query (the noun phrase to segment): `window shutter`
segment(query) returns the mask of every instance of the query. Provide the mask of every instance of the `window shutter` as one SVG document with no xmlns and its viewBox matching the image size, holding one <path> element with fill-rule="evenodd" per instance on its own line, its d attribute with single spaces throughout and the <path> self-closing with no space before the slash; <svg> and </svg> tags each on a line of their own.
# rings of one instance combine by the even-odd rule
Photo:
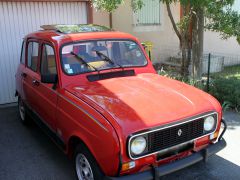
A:
<svg viewBox="0 0 240 180">
<path fill-rule="evenodd" d="M 160 1 L 158 0 L 143 0 L 144 4 L 144 6 L 139 10 L 135 13 L 135 25 L 138 26 L 148 26 L 159 25 L 161 24 L 160 19 Z"/>
</svg>

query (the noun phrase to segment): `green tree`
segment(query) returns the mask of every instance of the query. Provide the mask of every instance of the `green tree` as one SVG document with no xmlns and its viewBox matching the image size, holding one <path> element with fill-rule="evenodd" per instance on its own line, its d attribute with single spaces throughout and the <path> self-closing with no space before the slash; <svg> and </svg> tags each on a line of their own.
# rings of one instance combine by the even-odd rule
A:
<svg viewBox="0 0 240 180">
<path fill-rule="evenodd" d="M 182 63 L 181 73 L 184 78 L 188 77 L 189 73 L 188 71 L 190 62 L 192 59 L 192 70 L 191 74 L 194 79 L 200 79 L 202 70 L 203 48 L 203 39 L 204 29 L 208 29 L 212 31 L 220 32 L 223 38 L 236 37 L 238 42 L 240 43 L 240 15 L 231 8 L 235 0 L 160 0 L 166 5 L 169 17 L 172 24 L 174 30 L 179 40 L 182 53 Z M 93 4 L 95 8 L 104 10 L 110 13 L 114 11 L 120 5 L 125 1 L 123 0 L 93 0 Z M 182 17 L 180 22 L 175 22 L 170 5 L 174 3 L 180 3 L 182 7 Z M 133 11 L 136 11 L 141 8 L 144 4 L 142 0 L 131 0 Z M 192 28 L 192 31 L 189 30 Z"/>
</svg>

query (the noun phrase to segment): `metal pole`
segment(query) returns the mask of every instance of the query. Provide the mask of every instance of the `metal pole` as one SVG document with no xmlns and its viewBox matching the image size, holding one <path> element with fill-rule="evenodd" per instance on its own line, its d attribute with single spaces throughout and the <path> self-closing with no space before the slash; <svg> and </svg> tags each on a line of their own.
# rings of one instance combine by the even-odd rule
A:
<svg viewBox="0 0 240 180">
<path fill-rule="evenodd" d="M 109 14 L 109 25 L 112 30 L 113 27 L 113 15 L 111 11 Z"/>
<path fill-rule="evenodd" d="M 209 92 L 209 88 L 210 78 L 210 73 L 211 59 L 211 53 L 209 53 L 208 60 L 208 67 L 207 80 L 207 92 Z"/>
<path fill-rule="evenodd" d="M 149 49 L 149 59 L 152 60 L 151 57 L 151 51 Z"/>
</svg>

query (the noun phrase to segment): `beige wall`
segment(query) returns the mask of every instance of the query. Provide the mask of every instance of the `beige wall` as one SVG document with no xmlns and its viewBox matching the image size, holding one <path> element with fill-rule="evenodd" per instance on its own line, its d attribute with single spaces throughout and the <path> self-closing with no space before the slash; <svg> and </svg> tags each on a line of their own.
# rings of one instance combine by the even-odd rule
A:
<svg viewBox="0 0 240 180">
<path fill-rule="evenodd" d="M 230 38 L 226 40 L 221 39 L 221 37 L 219 33 L 206 31 L 204 35 L 204 51 L 207 53 L 220 53 L 224 54 L 239 55 L 240 57 L 240 45 L 237 43 L 236 38 Z"/>
<path fill-rule="evenodd" d="M 176 54 L 178 50 L 179 44 L 178 38 L 173 30 L 171 23 L 169 19 L 165 5 L 162 4 L 161 7 L 162 12 L 161 15 L 161 19 L 162 23 L 159 30 L 154 30 L 147 32 L 136 32 L 134 28 L 133 21 L 133 13 L 130 4 L 130 0 L 127 0 L 124 5 L 121 5 L 113 14 L 113 27 L 114 29 L 132 34 L 139 38 L 140 42 L 146 41 L 150 41 L 154 43 L 153 55 L 154 61 L 154 62 L 159 61 L 157 62 L 164 60 L 164 58 L 167 54 L 172 55 Z M 179 21 L 180 15 L 180 9 L 179 4 L 172 6 L 173 12 L 174 17 L 176 21 Z"/>
<path fill-rule="evenodd" d="M 153 54 L 153 62 L 159 62 L 164 61 L 171 56 L 178 56 L 179 50 L 179 41 L 174 31 L 173 30 L 172 25 L 169 19 L 165 5 L 162 4 L 161 7 L 162 14 L 161 15 L 161 20 L 162 24 L 158 30 L 152 30 L 148 32 L 140 32 L 136 30 L 133 24 L 133 12 L 130 5 L 130 0 L 126 0 L 124 4 L 119 7 L 113 14 L 113 28 L 116 30 L 126 32 L 131 34 L 135 36 L 142 42 L 146 41 L 150 41 L 154 43 Z M 232 54 L 236 55 L 240 55 L 240 46 L 237 42 L 235 38 L 231 38 L 227 40 L 222 40 L 218 33 L 206 31 L 204 35 L 204 52 L 207 53 L 211 52 L 214 53 Z M 109 17 L 108 13 L 94 10 L 93 15 L 93 19 L 94 23 L 102 25 L 109 26 Z M 180 4 L 176 4 L 171 6 L 171 7 L 175 21 L 178 22 L 180 18 Z"/>
<path fill-rule="evenodd" d="M 93 9 L 93 23 L 96 24 L 105 26 L 109 27 L 109 14 L 105 12 L 101 11 L 100 11 Z"/>
</svg>

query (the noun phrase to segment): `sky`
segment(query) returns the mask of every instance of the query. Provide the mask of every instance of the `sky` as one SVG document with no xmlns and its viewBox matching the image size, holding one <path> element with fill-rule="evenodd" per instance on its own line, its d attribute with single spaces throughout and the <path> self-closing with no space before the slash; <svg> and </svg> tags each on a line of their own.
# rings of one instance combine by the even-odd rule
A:
<svg viewBox="0 0 240 180">
<path fill-rule="evenodd" d="M 235 2 L 233 8 L 235 10 L 239 12 L 240 14 L 240 0 L 235 0 Z"/>
</svg>

